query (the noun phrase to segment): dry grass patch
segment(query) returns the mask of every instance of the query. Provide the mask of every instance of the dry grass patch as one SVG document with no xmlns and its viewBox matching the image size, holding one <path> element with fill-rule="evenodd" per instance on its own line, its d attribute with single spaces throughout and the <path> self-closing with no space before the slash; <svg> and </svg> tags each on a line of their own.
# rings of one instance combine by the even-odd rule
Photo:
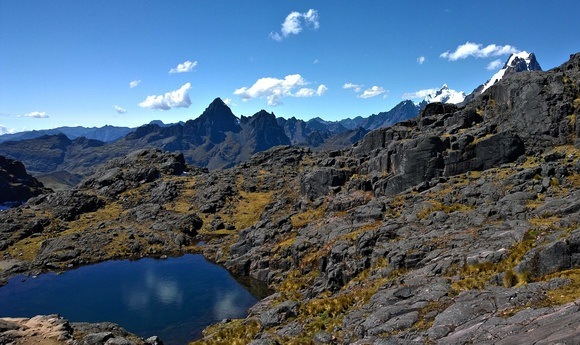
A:
<svg viewBox="0 0 580 345">
<path fill-rule="evenodd" d="M 436 201 L 429 201 L 430 206 L 423 209 L 417 213 L 417 217 L 422 220 L 427 218 L 431 213 L 438 211 L 442 211 L 448 214 L 457 211 L 465 213 L 471 211 L 475 208 L 474 207 L 456 203 L 457 204 L 446 205 L 440 202 Z"/>
<path fill-rule="evenodd" d="M 239 191 L 240 198 L 235 207 L 235 210 L 230 220 L 233 225 L 238 229 L 244 229 L 256 223 L 259 219 L 265 208 L 272 200 L 273 192 L 255 192 L 251 193 L 249 192 Z"/>
<path fill-rule="evenodd" d="M 580 267 L 551 274 L 543 277 L 537 280 L 547 281 L 556 278 L 565 278 L 569 280 L 569 283 L 557 289 L 547 291 L 545 301 L 542 303 L 546 306 L 560 305 L 575 301 L 580 298 Z"/>
<path fill-rule="evenodd" d="M 36 237 L 31 237 L 23 239 L 15 243 L 6 250 L 10 255 L 11 257 L 26 261 L 32 261 L 36 258 L 41 246 L 43 241 L 48 238 L 45 236 L 40 236 Z"/>
<path fill-rule="evenodd" d="M 193 205 L 193 200 L 197 193 L 196 182 L 196 177 L 180 177 L 180 180 L 184 180 L 183 184 L 180 187 L 180 193 L 179 197 L 165 205 L 165 208 L 170 211 L 181 213 L 188 213 L 192 211 Z"/>
<path fill-rule="evenodd" d="M 324 215 L 326 211 L 326 204 L 323 204 L 318 207 L 319 208 L 307 210 L 303 212 L 296 214 L 291 217 L 291 222 L 294 229 L 302 228 L 315 221 L 321 219 Z"/>
<path fill-rule="evenodd" d="M 487 262 L 470 265 L 466 265 L 451 274 L 461 277 L 458 280 L 452 283 L 452 289 L 457 292 L 474 289 L 482 289 L 488 284 L 492 277 L 500 273 L 504 273 L 504 285 L 509 287 L 514 286 L 519 286 L 525 284 L 530 280 L 528 274 L 516 274 L 513 269 L 523 258 L 526 253 L 534 247 L 538 238 L 539 230 L 536 229 L 526 232 L 522 241 L 512 246 L 508 257 L 498 263 Z"/>
<path fill-rule="evenodd" d="M 229 322 L 212 325 L 206 328 L 203 332 L 205 338 L 201 340 L 190 342 L 189 345 L 244 345 L 249 344 L 260 330 L 260 325 L 258 321 L 254 319 L 236 319 Z"/>
<path fill-rule="evenodd" d="M 405 194 L 398 194 L 398 195 L 394 197 L 392 201 L 389 204 L 387 209 L 386 216 L 389 218 L 398 218 L 400 217 L 403 210 L 407 205 L 407 195 Z"/>
<path fill-rule="evenodd" d="M 526 203 L 526 207 L 531 210 L 534 210 L 541 206 L 545 203 L 545 194 L 540 193 L 533 199 L 529 199 Z"/>
<path fill-rule="evenodd" d="M 366 224 L 357 228 L 353 231 L 337 238 L 337 240 L 343 240 L 356 241 L 359 237 L 362 234 L 366 232 L 375 230 L 379 228 L 383 223 L 381 220 L 377 220 L 373 222 Z"/>
<path fill-rule="evenodd" d="M 293 269 L 286 275 L 281 283 L 276 286 L 276 291 L 281 293 L 280 301 L 287 300 L 301 300 L 302 298 L 300 291 L 307 287 L 311 286 L 315 279 L 318 274 L 316 271 L 312 271 L 306 274 L 302 274 L 299 269 Z"/>
<path fill-rule="evenodd" d="M 81 214 L 79 219 L 67 223 L 67 230 L 64 231 L 63 234 L 79 233 L 85 231 L 87 228 L 92 227 L 104 222 L 111 221 L 112 225 L 118 225 L 118 221 L 125 211 L 119 202 L 110 202 L 103 207 L 93 212 Z"/>
<path fill-rule="evenodd" d="M 379 288 L 387 283 L 388 278 L 382 278 L 355 285 L 348 284 L 348 291 L 344 288 L 338 294 L 333 295 L 328 292 L 306 302 L 300 306 L 298 314 L 298 319 L 304 327 L 302 333 L 295 337 L 283 339 L 283 344 L 307 344 L 312 343 L 312 337 L 318 332 L 325 331 L 335 335 L 340 341 L 340 335 L 336 330 L 341 328 L 343 319 L 346 314 L 361 307 L 366 304 Z M 360 274 L 367 278 L 369 277 L 364 271 Z"/>
</svg>

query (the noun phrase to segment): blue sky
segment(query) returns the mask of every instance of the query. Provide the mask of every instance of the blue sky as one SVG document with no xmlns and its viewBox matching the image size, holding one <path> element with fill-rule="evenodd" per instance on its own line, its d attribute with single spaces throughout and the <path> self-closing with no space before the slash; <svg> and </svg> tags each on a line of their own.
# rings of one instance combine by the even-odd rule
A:
<svg viewBox="0 0 580 345">
<path fill-rule="evenodd" d="M 89 126 L 137 126 L 156 119 L 169 123 L 196 118 L 216 96 L 227 100 L 236 115 L 251 115 L 262 109 L 274 112 L 277 116 L 307 119 L 317 116 L 327 120 L 369 115 L 390 109 L 410 94 L 447 84 L 450 88 L 468 93 L 491 77 L 501 66 L 493 68 L 493 61 L 505 62 L 512 51 L 534 52 L 544 70 L 558 66 L 580 49 L 580 35 L 576 13 L 580 13 L 580 2 L 575 0 L 559 1 L 397 1 L 335 0 L 331 1 L 213 0 L 168 1 L 146 0 L 62 0 L 56 1 L 0 0 L 0 132 L 78 125 Z"/>
</svg>

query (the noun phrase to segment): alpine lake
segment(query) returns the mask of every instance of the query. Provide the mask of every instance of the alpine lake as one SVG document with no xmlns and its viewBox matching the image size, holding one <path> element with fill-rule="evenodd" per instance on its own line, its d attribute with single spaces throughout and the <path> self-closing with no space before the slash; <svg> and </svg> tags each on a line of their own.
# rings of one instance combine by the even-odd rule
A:
<svg viewBox="0 0 580 345">
<path fill-rule="evenodd" d="M 0 288 L 0 317 L 30 317 L 41 314 L 59 314 L 72 322 L 115 322 L 130 332 L 146 338 L 156 334 L 168 345 L 182 345 L 201 336 L 202 330 L 210 324 L 219 322 L 225 319 L 246 317 L 248 308 L 267 295 L 267 289 L 259 284 L 247 281 L 242 284 L 223 268 L 208 261 L 200 254 L 187 254 L 180 257 L 161 259 L 144 258 L 136 261 L 124 260 L 109 261 L 58 273 L 47 273 L 36 276 L 16 276 L 9 280 L 8 284 Z"/>
</svg>

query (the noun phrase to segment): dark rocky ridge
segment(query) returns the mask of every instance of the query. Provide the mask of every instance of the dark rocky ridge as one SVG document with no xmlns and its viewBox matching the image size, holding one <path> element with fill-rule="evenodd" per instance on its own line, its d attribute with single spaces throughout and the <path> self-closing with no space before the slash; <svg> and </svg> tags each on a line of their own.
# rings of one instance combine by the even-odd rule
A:
<svg viewBox="0 0 580 345">
<path fill-rule="evenodd" d="M 0 156 L 0 204 L 11 202 L 14 203 L 20 203 L 24 202 L 30 198 L 41 194 L 50 192 L 50 190 L 44 187 L 43 184 L 33 177 L 28 174 L 25 167 L 21 162 L 13 160 Z"/>
<path fill-rule="evenodd" d="M 211 171 L 195 169 L 177 177 L 184 166 L 180 157 L 151 149 L 135 153 L 90 177 L 69 196 L 58 193 L 33 199 L 25 206 L 0 214 L 0 229 L 4 228 L 0 253 L 5 261 L 16 261 L 15 266 L 0 273 L 3 278 L 19 272 L 29 272 L 120 257 L 179 253 L 199 250 L 235 274 L 246 275 L 268 283 L 275 293 L 254 306 L 247 319 L 228 321 L 208 328 L 201 343 L 229 343 L 235 341 L 257 344 L 349 343 L 354 344 L 429 344 L 579 342 L 580 334 L 575 325 L 580 321 L 580 154 L 579 129 L 575 120 L 580 111 L 580 53 L 560 67 L 547 72 L 518 73 L 508 77 L 463 107 L 435 103 L 425 108 L 418 117 L 388 128 L 370 132 L 354 148 L 316 152 L 306 148 L 281 146 L 256 154 L 248 161 L 229 169 Z M 192 246 L 194 236 L 207 242 L 203 247 Z"/>
</svg>

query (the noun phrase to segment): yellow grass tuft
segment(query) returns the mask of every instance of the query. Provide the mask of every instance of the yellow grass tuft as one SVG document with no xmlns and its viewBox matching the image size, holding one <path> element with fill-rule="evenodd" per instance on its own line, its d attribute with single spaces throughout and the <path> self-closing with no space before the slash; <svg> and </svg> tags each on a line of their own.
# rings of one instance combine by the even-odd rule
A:
<svg viewBox="0 0 580 345">
<path fill-rule="evenodd" d="M 258 321 L 254 319 L 236 319 L 229 322 L 212 325 L 206 328 L 203 332 L 205 338 L 201 340 L 188 343 L 191 345 L 244 345 L 249 344 L 260 330 L 260 325 Z"/>
</svg>

